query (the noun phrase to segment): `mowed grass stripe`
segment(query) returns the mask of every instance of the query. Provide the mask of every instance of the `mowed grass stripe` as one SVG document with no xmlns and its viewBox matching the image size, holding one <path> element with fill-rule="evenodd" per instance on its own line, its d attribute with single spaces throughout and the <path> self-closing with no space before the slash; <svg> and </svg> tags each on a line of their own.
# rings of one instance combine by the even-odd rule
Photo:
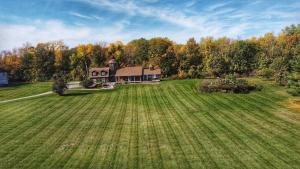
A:
<svg viewBox="0 0 300 169">
<path fill-rule="evenodd" d="M 118 148 L 116 154 L 114 168 L 126 168 L 127 166 L 127 162 L 129 159 L 129 155 L 128 157 L 130 145 L 131 130 L 131 126 L 133 126 L 132 121 L 131 123 L 133 108 L 133 97 L 135 89 L 134 86 L 130 86 L 127 90 L 127 94 L 125 98 L 126 99 L 126 103 L 125 108 L 123 108 L 124 113 L 124 118 L 123 123 L 122 130 L 120 134 L 120 140 L 119 138 Z"/>
<path fill-rule="evenodd" d="M 92 94 L 85 96 L 84 104 L 76 110 L 75 109 L 76 114 L 71 116 L 71 118 L 68 122 L 63 125 L 62 124 L 56 132 L 57 136 L 52 136 L 53 140 L 54 138 L 54 143 L 50 144 L 51 145 L 55 145 L 49 154 L 49 155 L 45 156 L 41 163 L 40 168 L 62 168 L 66 163 L 72 154 L 78 147 L 80 143 L 80 141 L 85 133 L 81 131 L 85 129 L 87 130 L 89 129 L 89 125 L 85 128 L 80 125 L 82 121 L 88 120 L 91 119 L 91 115 L 90 111 L 88 111 L 92 105 L 96 103 L 97 99 L 97 97 Z M 78 96 L 81 97 L 83 96 Z"/>
<path fill-rule="evenodd" d="M 192 167 L 195 168 L 218 168 L 217 164 L 215 162 L 211 157 L 207 150 L 196 135 L 193 130 L 194 128 L 193 124 L 190 119 L 183 116 L 183 106 L 177 103 L 177 97 L 174 101 L 174 97 L 173 97 L 169 94 L 172 93 L 173 95 L 173 90 L 167 91 L 163 88 L 159 88 L 159 91 L 162 91 L 162 93 L 165 97 L 161 96 L 162 99 L 166 105 L 165 109 L 167 109 L 166 111 L 172 113 L 170 117 L 175 119 L 177 125 L 180 127 L 181 133 L 183 133 L 181 136 L 186 139 L 188 143 L 187 146 L 192 146 L 188 148 L 192 150 L 189 151 L 191 151 L 188 158 L 190 158 L 195 166 Z M 196 155 L 196 158 L 193 154 L 192 151 L 195 151 Z M 178 97 L 183 97 L 179 93 Z M 205 134 L 203 133 L 199 134 L 200 135 Z M 187 148 L 188 147 L 184 148 L 186 150 Z"/>
<path fill-rule="evenodd" d="M 299 150 L 295 149 L 296 148 L 288 149 L 285 147 L 296 147 L 298 140 L 294 138 L 298 136 L 296 135 L 295 137 L 295 134 L 290 132 L 282 131 L 281 128 L 279 129 L 271 124 L 275 124 L 272 122 L 266 122 L 274 117 L 274 115 L 268 116 L 266 117 L 259 114 L 256 112 L 262 112 L 267 110 L 252 110 L 246 109 L 247 113 L 246 115 L 250 113 L 254 117 L 258 116 L 258 119 L 262 119 L 260 120 L 262 121 L 258 122 L 252 120 L 255 125 L 255 127 L 261 134 L 263 136 L 267 139 L 271 141 L 270 145 L 274 145 L 278 147 L 283 151 L 289 151 L 285 154 L 289 154 L 291 153 L 294 157 L 295 155 L 299 156 Z M 249 98 L 248 100 L 246 95 L 246 99 L 239 97 L 237 98 L 240 100 L 245 103 L 239 105 L 242 105 L 240 106 L 247 105 L 249 101 Z M 253 105 L 254 103 L 249 104 Z M 254 102 L 254 100 L 251 101 Z M 254 106 L 250 106 L 253 107 L 255 107 Z M 273 136 L 277 135 L 276 136 L 276 137 Z"/>
<path fill-rule="evenodd" d="M 25 100 L 13 102 L 5 103 L 0 103 L 1 108 L 0 113 L 0 123 L 3 124 L 3 122 L 7 122 L 7 123 L 5 124 L 9 124 L 11 122 L 9 120 L 14 119 L 18 119 L 17 115 L 18 116 L 23 115 L 27 115 L 23 113 L 24 109 L 26 111 L 29 107 L 29 109 L 33 107 L 32 106 L 37 104 L 38 103 L 42 101 L 39 99 L 28 99 L 30 100 Z"/>
<path fill-rule="evenodd" d="M 46 118 L 46 123 L 43 124 L 43 129 L 39 130 L 40 129 L 35 129 L 35 131 L 40 131 L 38 134 L 38 132 L 34 133 L 36 134 L 34 138 L 33 136 L 32 139 L 28 139 L 26 140 L 26 144 L 24 143 L 21 148 L 19 146 L 18 150 L 15 150 L 15 154 L 13 154 L 12 153 L 11 158 L 13 158 L 15 162 L 14 166 L 16 163 L 17 161 L 25 158 L 29 155 L 36 151 L 39 147 L 47 143 L 47 142 L 52 134 L 56 132 L 56 128 L 48 127 L 47 128 L 44 126 L 49 126 L 50 123 L 53 127 L 53 125 L 58 122 L 58 123 L 62 124 L 73 114 L 69 114 L 69 116 L 67 116 L 68 114 L 67 112 L 65 113 L 61 113 L 60 110 L 66 111 L 68 111 L 67 107 L 61 106 L 60 105 L 61 109 L 56 109 L 58 110 L 56 113 L 56 117 L 60 117 L 61 118 L 49 117 L 51 118 Z M 49 131 L 47 132 L 42 131 L 44 129 L 50 130 L 50 133 Z M 71 113 L 76 109 L 71 109 L 72 110 L 68 112 Z M 48 149 L 44 149 L 42 150 L 46 150 Z M 63 102 L 60 103 L 63 104 Z M 54 121 L 53 118 L 55 118 Z M 37 127 L 39 126 L 34 126 Z"/>
<path fill-rule="evenodd" d="M 272 111 L 276 112 L 278 111 L 278 107 L 273 106 L 277 104 L 273 102 L 269 103 L 265 100 L 262 101 L 256 97 L 252 96 L 246 96 L 247 99 L 240 97 L 239 97 L 247 103 L 248 103 L 254 108 L 258 110 L 258 111 L 262 113 L 260 115 L 267 119 L 265 120 L 275 127 L 287 133 L 291 133 L 291 134 L 296 136 L 297 138 L 295 139 L 300 139 L 300 136 L 296 134 L 299 131 L 296 129 L 300 127 L 283 119 L 276 116 L 272 113 Z M 269 109 L 270 110 L 271 107 L 271 111 L 266 111 Z M 255 102 L 255 104 L 252 103 Z"/>
<path fill-rule="evenodd" d="M 212 150 L 216 147 L 213 143 L 212 145 L 213 140 L 209 140 L 211 139 L 207 137 L 205 142 L 206 133 L 207 134 L 203 129 L 198 127 L 202 124 L 200 122 L 195 119 L 197 119 L 194 115 L 194 113 L 198 112 L 204 115 L 207 113 L 203 108 L 204 107 L 199 107 L 195 108 L 194 105 L 191 105 L 190 101 L 186 99 L 186 96 L 182 93 L 178 91 L 178 87 L 172 86 L 171 85 L 167 88 L 163 90 L 166 92 L 164 92 L 168 99 L 166 99 L 166 100 L 172 108 L 173 106 L 173 111 L 177 112 L 178 116 L 181 116 L 181 120 L 185 121 L 186 126 L 190 126 L 191 130 L 193 127 L 193 130 L 197 133 L 193 134 L 193 133 L 192 129 L 188 136 L 194 135 L 193 139 L 197 140 L 198 146 L 204 147 L 202 149 L 203 153 L 207 156 L 205 160 L 204 160 L 209 166 L 206 168 L 219 168 L 219 167 L 225 165 L 220 163 L 218 167 L 218 164 L 214 161 L 213 155 L 215 157 L 224 154 L 219 150 L 221 149 Z M 203 119 L 207 117 L 203 116 Z M 210 147 L 209 145 L 213 146 L 214 147 Z M 200 142 L 202 141 L 203 143 Z"/>
<path fill-rule="evenodd" d="M 74 111 L 81 107 L 86 102 L 82 102 L 82 104 L 79 104 L 71 108 L 69 107 L 65 107 L 65 109 L 61 110 L 60 109 L 60 113 L 64 115 L 57 119 L 59 119 L 60 120 L 56 120 L 48 127 L 47 127 L 46 131 L 42 132 L 36 137 L 36 141 L 34 142 L 30 142 L 29 145 L 34 145 L 34 149 L 30 150 L 33 151 L 25 157 L 24 157 L 22 161 L 15 166 L 15 168 L 22 168 L 32 166 L 30 167 L 35 166 L 33 167 L 40 165 L 50 154 L 51 150 L 52 150 L 59 144 L 56 142 L 53 144 L 51 143 L 52 139 L 60 140 L 61 141 L 67 137 L 67 135 L 64 135 L 62 139 L 58 137 L 54 136 L 59 130 L 61 126 L 68 122 L 68 121 L 72 116 Z M 84 100 L 86 99 L 81 99 L 77 97 L 76 102 L 81 102 L 79 101 Z"/>
<path fill-rule="evenodd" d="M 159 126 L 160 126 L 158 122 L 153 120 L 154 112 L 158 111 L 156 110 L 155 109 L 153 103 L 150 103 L 150 100 L 152 100 L 152 98 L 149 94 L 150 90 L 149 92 L 151 86 L 140 86 L 144 89 L 141 93 L 142 97 L 142 104 L 144 108 L 144 110 L 147 126 L 146 132 L 147 136 L 147 144 L 148 150 L 151 156 L 151 167 L 154 168 L 165 168 L 159 142 L 161 138 L 164 134 L 162 130 Z M 143 94 L 142 96 L 142 92 L 144 92 Z"/>
<path fill-rule="evenodd" d="M 121 150 L 122 148 L 120 145 L 120 140 L 123 129 L 125 124 L 124 123 L 125 118 L 127 109 L 128 101 L 128 89 L 126 88 L 121 92 L 123 93 L 121 98 L 120 109 L 118 112 L 118 118 L 117 116 L 116 126 L 114 127 L 113 136 L 111 141 L 111 145 L 108 150 L 109 153 L 105 156 L 107 157 L 104 162 L 103 164 L 103 168 L 117 168 L 117 166 L 115 166 L 116 162 L 117 152 Z"/>
<path fill-rule="evenodd" d="M 94 125 L 97 115 L 98 117 L 97 109 L 95 109 L 95 105 L 102 101 L 104 101 L 100 99 L 102 95 L 94 95 L 90 102 L 90 106 L 86 106 L 89 108 L 82 110 L 82 111 L 87 113 L 87 115 L 81 120 L 68 138 L 65 144 L 72 140 L 72 144 L 73 144 L 72 148 L 68 149 L 63 153 L 61 158 L 56 162 L 55 166 L 52 167 L 56 168 L 64 168 L 69 162 L 71 163 L 75 161 L 71 158 L 78 149 L 83 143 L 87 135 Z"/>
<path fill-rule="evenodd" d="M 96 136 L 97 140 L 95 146 L 94 150 L 93 148 L 91 154 L 87 160 L 83 161 L 82 162 L 79 168 L 93 168 L 100 167 L 100 163 L 97 167 L 95 164 L 97 163 L 93 163 L 94 159 L 98 152 L 98 150 L 103 140 L 103 137 L 106 131 L 107 131 L 107 127 L 113 115 L 114 115 L 113 108 L 115 105 L 108 102 L 108 103 L 104 110 L 103 108 L 103 113 L 100 114 L 104 116 L 103 121 L 101 117 L 99 117 L 98 122 L 100 124 L 97 124 L 98 126 L 95 131 L 97 135 Z M 110 101 L 112 101 L 116 100 L 118 95 L 117 94 L 116 92 L 115 92 L 111 94 L 107 94 L 111 97 Z M 103 104 L 99 103 L 98 104 L 103 106 Z"/>
<path fill-rule="evenodd" d="M 187 100 L 186 96 L 179 92 L 173 87 L 170 91 L 177 92 L 178 92 L 178 94 L 174 96 L 182 96 L 176 98 L 177 100 L 177 104 L 180 104 L 185 107 L 185 111 L 182 112 L 183 115 L 188 115 L 184 118 L 188 119 L 189 117 L 195 125 L 195 127 L 199 127 L 196 125 L 200 125 L 205 127 L 204 129 L 204 133 L 208 132 L 206 131 L 208 130 L 212 136 L 208 138 L 210 143 L 211 141 L 215 146 L 219 146 L 217 150 L 219 152 L 213 155 L 218 158 L 220 163 L 219 166 L 230 166 L 237 168 L 247 168 L 247 166 L 238 157 L 242 154 L 238 154 L 238 151 L 230 151 L 237 147 L 237 145 L 231 142 L 231 140 L 226 137 L 223 137 L 218 134 L 219 127 L 217 123 L 212 124 L 206 123 L 209 119 L 207 116 L 208 113 L 201 109 L 201 107 L 196 108 L 194 105 L 192 105 L 190 100 Z M 201 110 L 199 112 L 200 113 L 203 115 L 200 118 L 196 116 L 195 115 L 195 109 Z M 213 113 L 216 113 L 216 110 L 212 110 Z M 226 158 L 226 160 L 224 159 L 222 158 Z M 189 108 L 192 107 L 192 109 Z"/>
<path fill-rule="evenodd" d="M 199 115 L 201 119 L 203 116 L 207 119 L 209 120 L 208 124 L 211 123 L 215 125 L 219 129 L 218 133 L 222 132 L 223 133 L 233 142 L 233 146 L 232 150 L 236 151 L 241 154 L 239 154 L 239 158 L 247 160 L 247 161 L 243 163 L 248 163 L 250 168 L 262 168 L 261 164 L 266 164 L 270 165 L 268 161 L 262 156 L 261 156 L 255 151 L 256 150 L 249 147 L 252 145 L 248 145 L 246 142 L 248 141 L 242 141 L 246 138 L 242 137 L 243 133 L 240 132 L 235 130 L 232 125 L 225 121 L 223 117 L 221 118 L 219 117 L 221 113 L 227 113 L 225 112 L 221 112 L 211 105 L 205 100 L 201 100 L 200 102 L 196 102 L 195 98 L 190 95 L 185 95 L 184 99 L 188 98 L 188 101 L 196 107 L 200 106 L 203 107 L 203 104 L 213 109 L 213 111 L 207 110 L 203 110 L 200 115 L 200 113 L 195 113 L 196 116 Z M 256 157 L 257 154 L 258 156 L 260 159 L 252 158 Z M 260 160 L 261 158 L 262 162 L 262 163 L 259 162 Z M 180 90 L 179 88 L 176 89 Z M 229 143 L 228 140 L 227 143 Z"/>
<path fill-rule="evenodd" d="M 10 151 L 14 150 L 13 146 L 14 147 L 17 147 L 20 143 L 24 144 L 24 140 L 27 140 L 40 132 L 39 130 L 43 127 L 47 127 L 47 125 L 53 121 L 50 121 L 62 115 L 58 112 L 54 112 L 55 109 L 60 107 L 60 105 L 55 105 L 54 106 L 55 102 L 47 102 L 50 104 L 46 104 L 46 106 L 41 105 L 37 105 L 30 111 L 35 110 L 37 114 L 33 114 L 31 119 L 27 119 L 25 122 L 24 120 L 22 124 L 17 125 L 17 127 L 13 129 L 13 133 L 12 131 L 6 136 L 1 139 L 0 140 L 0 145 L 10 149 Z M 46 118 L 49 116 L 53 117 L 49 121 L 49 119 Z M 43 126 L 38 129 L 36 127 L 40 125 Z M 12 146 L 7 146 L 7 144 L 9 144 Z M 47 119 L 47 121 L 45 123 L 45 119 Z M 0 158 L 3 157 L 1 154 Z M 62 108 L 64 108 L 63 105 Z M 50 109 L 48 108 L 51 107 Z"/>
<path fill-rule="evenodd" d="M 7 133 L 19 126 L 30 119 L 34 118 L 38 113 L 40 111 L 32 111 L 32 108 L 36 106 L 41 104 L 47 106 L 53 103 L 46 100 L 39 100 L 37 99 L 35 100 L 23 102 L 19 102 L 12 104 L 7 104 L 13 109 L 8 112 L 1 112 L 4 116 L 0 117 L 0 123 L 3 127 L 0 128 L 0 133 L 4 132 Z M 43 109 L 44 109 L 44 106 L 40 106 L 36 108 Z"/>
<path fill-rule="evenodd" d="M 151 102 L 153 105 L 157 105 L 154 108 L 158 114 L 158 115 L 163 122 L 162 124 L 164 127 L 165 134 L 167 135 L 170 144 L 171 150 L 172 148 L 173 153 L 177 159 L 178 163 L 177 163 L 179 168 L 191 168 L 191 165 L 186 153 L 182 147 L 183 144 L 181 143 L 184 143 L 181 138 L 177 136 L 174 127 L 172 127 L 171 123 L 168 118 L 166 112 L 163 110 L 162 105 L 166 106 L 164 102 L 163 103 L 161 99 L 158 99 L 159 96 L 156 91 L 157 91 L 157 88 L 155 89 L 154 90 L 155 86 L 153 86 L 150 88 L 151 90 L 147 92 L 148 94 L 151 92 L 152 96 L 151 94 L 152 97 L 150 97 Z"/>
<path fill-rule="evenodd" d="M 229 126 L 234 126 L 238 129 L 243 128 L 245 127 L 241 125 L 247 125 L 247 123 L 242 123 L 244 122 L 238 123 L 234 120 L 236 119 L 232 119 L 227 115 L 232 112 L 230 111 L 221 111 L 224 109 L 217 108 L 220 107 L 222 107 L 220 103 L 221 102 L 216 102 L 214 98 L 208 98 L 210 97 L 214 97 L 210 95 L 205 97 L 207 99 L 202 98 L 202 96 L 199 96 L 195 95 L 195 97 L 199 97 L 203 99 L 201 100 L 205 102 L 210 106 L 208 107 L 216 109 L 217 112 L 222 112 L 220 113 L 215 113 L 211 115 L 215 115 L 215 114 L 224 116 L 226 117 L 222 117 L 219 119 L 224 119 L 228 121 L 228 122 L 232 124 Z M 273 161 L 274 160 L 277 158 L 274 159 L 273 156 L 273 154 L 266 150 L 265 149 L 261 144 L 261 143 L 254 140 L 255 142 L 256 143 L 251 146 L 258 145 L 257 149 L 260 150 L 265 151 L 260 153 L 266 153 L 268 154 L 263 157 L 271 157 Z M 247 136 L 250 138 L 252 138 L 248 131 L 245 132 L 241 130 L 241 133 L 248 134 Z M 269 160 L 265 160 L 266 164 L 273 166 L 273 164 L 269 163 Z M 219 106 L 217 107 L 215 106 L 213 105 L 217 105 Z M 249 139 L 249 141 L 252 141 L 252 139 Z M 231 109 L 229 108 L 229 110 L 233 110 Z M 210 101 L 205 101 L 208 100 Z M 212 102 L 213 104 L 210 103 Z"/>
<path fill-rule="evenodd" d="M 41 93 L 46 92 L 51 90 L 51 83 L 45 82 L 41 82 L 43 83 L 31 84 L 21 84 L 16 86 L 4 87 L 0 87 L 0 101 L 22 97 L 28 96 Z"/>
<path fill-rule="evenodd" d="M 108 136 L 106 135 L 111 135 L 111 130 L 114 128 L 110 126 L 113 122 L 114 121 L 114 117 L 117 112 L 115 111 L 115 107 L 120 100 L 119 94 L 118 92 L 114 92 L 112 93 L 113 97 L 110 103 L 109 104 L 109 108 L 104 119 L 105 119 L 103 124 L 102 122 L 100 126 L 101 132 L 99 131 L 101 134 L 97 144 L 97 149 L 95 149 L 95 151 L 89 163 L 88 163 L 86 168 L 101 168 L 103 160 L 104 159 L 107 152 L 106 147 L 110 144 L 110 140 L 106 140 L 108 139 Z"/>
<path fill-rule="evenodd" d="M 157 151 L 152 150 L 158 147 L 154 147 L 154 143 L 153 143 L 156 138 L 153 133 L 153 129 L 154 128 L 150 129 L 151 125 L 148 119 L 148 112 L 149 110 L 146 105 L 146 96 L 144 90 L 145 90 L 144 86 L 140 86 L 138 87 L 137 88 L 137 97 L 139 98 L 138 102 L 139 110 L 139 136 L 141 141 L 139 143 L 138 147 L 139 147 L 138 151 L 139 157 L 139 167 L 142 168 L 154 168 L 155 165 L 153 164 L 154 160 L 154 156 L 159 157 L 159 155 L 156 156 Z M 165 140 L 163 135 L 161 133 L 160 138 L 161 140 Z"/>
<path fill-rule="evenodd" d="M 284 166 L 291 163 L 287 160 L 294 160 L 290 159 L 290 156 L 284 151 L 286 150 L 279 150 L 278 147 L 274 147 L 276 146 L 276 144 L 272 144 L 270 137 L 265 137 L 261 130 L 257 130 L 251 126 L 250 125 L 246 127 L 245 124 L 249 125 L 246 123 L 241 122 L 239 123 L 236 118 L 233 117 L 235 116 L 234 114 L 231 121 L 236 122 L 238 127 L 239 126 L 242 130 L 243 127 L 246 131 L 244 132 L 250 135 L 255 135 L 255 137 L 251 137 L 256 139 L 258 143 L 268 151 L 274 156 L 277 158 L 276 163 L 278 160 L 278 165 L 280 160 L 282 161 L 279 163 L 285 167 L 287 166 Z M 220 101 L 217 103 L 226 107 L 227 106 L 231 106 L 225 104 L 221 101 Z M 214 97 L 216 101 L 217 98 L 218 97 Z M 241 126 L 243 123 L 244 125 L 245 126 Z"/>
<path fill-rule="evenodd" d="M 275 126 L 273 126 L 273 122 L 270 123 L 265 121 L 271 118 L 272 118 L 272 116 L 264 117 L 260 116 L 260 114 L 256 113 L 261 111 L 256 110 L 250 110 L 244 105 L 248 105 L 249 100 L 245 99 L 238 97 L 237 98 L 233 97 L 233 98 L 238 99 L 243 102 L 244 102 L 244 104 L 240 104 L 236 106 L 243 108 L 247 113 L 245 117 L 250 120 L 247 120 L 255 126 L 255 128 L 259 129 L 261 133 L 262 133 L 268 137 L 272 137 L 275 135 L 277 136 L 273 139 L 271 140 L 275 140 L 279 143 L 286 146 L 288 147 L 292 146 L 296 146 L 296 144 L 299 140 L 294 137 L 298 137 L 294 133 L 283 131 L 282 131 L 280 127 L 279 129 Z M 234 99 L 233 101 L 231 96 L 231 98 L 227 97 L 228 104 L 230 104 L 234 103 Z M 298 154 L 299 156 L 299 151 L 296 149 L 294 149 Z M 276 143 L 274 143 L 274 145 L 279 145 Z M 252 116 L 247 116 L 249 114 Z"/>
<path fill-rule="evenodd" d="M 129 96 L 129 99 L 128 114 L 130 114 L 130 124 L 131 124 L 129 130 L 129 134 L 127 133 L 128 131 L 128 129 L 127 129 L 125 134 L 129 135 L 127 154 L 126 161 L 127 161 L 126 166 L 126 168 L 137 168 L 136 164 L 135 166 L 136 159 L 134 158 L 135 152 L 133 151 L 134 147 L 133 148 L 134 141 L 134 137 L 136 136 L 134 132 L 135 127 L 135 123 L 134 118 L 136 111 L 135 107 L 136 107 L 134 100 L 134 98 L 136 95 L 136 91 L 135 93 L 134 95 L 132 90 L 137 91 L 136 90 L 136 86 L 133 86 Z M 127 128 L 129 125 L 126 125 Z M 125 168 L 124 166 L 123 168 Z"/>
<path fill-rule="evenodd" d="M 242 129 L 240 128 L 247 130 L 243 132 L 253 139 L 253 136 L 257 136 L 255 138 L 259 137 L 259 140 L 255 140 L 258 145 L 263 149 L 267 151 L 276 151 L 276 149 L 274 148 L 270 148 L 266 149 L 265 145 L 269 145 L 269 143 L 267 143 L 262 139 L 257 135 L 259 134 L 255 134 L 255 131 L 253 132 L 248 129 L 249 128 L 251 128 L 251 126 L 244 127 L 244 125 L 247 125 L 247 123 L 240 122 L 240 123 L 236 121 L 237 119 L 238 118 L 233 118 L 227 115 L 230 113 L 236 111 L 233 111 L 223 112 L 219 109 L 222 113 L 219 114 L 225 116 L 225 118 L 223 116 L 223 119 L 229 120 L 227 121 L 230 122 L 234 125 L 236 125 L 237 128 Z M 206 100 L 210 97 L 214 97 L 208 100 L 211 100 L 209 101 L 215 104 L 211 104 L 210 107 L 214 106 L 212 105 L 217 105 L 221 107 L 223 106 L 223 110 L 224 108 L 224 104 L 219 100 L 218 102 L 216 101 L 218 98 L 211 95 L 207 96 L 206 95 Z M 272 158 L 272 160 L 278 162 L 277 164 L 280 165 L 284 165 L 282 166 L 286 167 L 286 163 L 284 163 L 277 161 L 278 159 L 282 159 L 281 157 L 277 156 L 274 158 L 273 159 L 274 154 L 271 152 L 269 152 L 268 155 L 268 157 Z M 231 109 L 227 107 L 227 109 L 231 110 Z M 197 97 L 201 97 L 203 96 L 199 96 Z M 203 97 L 202 100 L 204 101 Z M 210 104 L 209 102 L 206 103 Z M 264 142 L 264 144 L 261 143 Z M 227 106 L 229 106 L 228 104 Z M 275 160 L 276 158 L 277 160 Z"/>
<path fill-rule="evenodd" d="M 54 94 L 16 102 L 0 104 L 0 142 L 0 168 L 119 168 L 252 168 L 299 168 L 300 164 L 299 142 L 300 136 L 300 127 L 297 120 L 289 121 L 284 115 L 294 115 L 299 111 L 282 104 L 287 102 L 290 97 L 284 93 L 283 88 L 275 88 L 267 83 L 262 91 L 258 91 L 247 94 L 199 93 L 196 87 L 198 80 L 185 80 L 183 81 L 165 81 L 158 85 L 147 85 L 143 84 L 118 86 L 115 90 L 107 91 L 70 91 L 70 96 L 60 97 Z M 22 89 L 20 95 L 28 93 Z"/>
<path fill-rule="evenodd" d="M 125 168 L 132 169 L 138 169 L 139 167 L 139 108 L 138 110 L 139 100 L 137 92 L 137 87 L 134 85 L 132 88 L 133 91 L 132 92 L 130 96 L 130 100 L 131 106 L 128 112 L 131 113 L 130 134 L 128 150 L 127 157 L 127 167 Z"/>
<path fill-rule="evenodd" d="M 115 151 L 115 147 L 118 146 L 119 139 L 120 127 L 122 124 L 122 114 L 124 110 L 121 110 L 124 108 L 125 100 L 124 98 L 127 93 L 125 89 L 124 89 L 120 91 L 119 99 L 116 103 L 119 105 L 117 107 L 113 107 L 113 111 L 117 112 L 116 113 L 114 117 L 113 115 L 113 123 L 111 123 L 109 129 L 109 133 L 105 133 L 109 135 L 109 136 L 106 141 L 108 141 L 107 147 L 105 149 L 105 155 L 102 161 L 101 162 L 101 167 L 99 168 L 113 168 L 110 166 L 114 165 Z M 120 123 L 121 121 L 121 125 Z"/>
<path fill-rule="evenodd" d="M 97 149 L 101 140 L 101 135 L 103 134 L 99 131 L 102 123 L 101 122 L 105 123 L 105 120 L 102 121 L 101 117 L 105 115 L 108 111 L 109 101 L 111 101 L 111 94 L 102 94 L 100 95 L 101 99 L 97 99 L 97 103 L 96 101 L 94 108 L 93 106 L 93 111 L 96 111 L 97 115 L 96 114 L 95 120 L 93 126 L 89 131 L 82 142 L 81 146 L 79 147 L 69 160 L 67 164 L 63 167 L 66 168 L 87 168 Z M 81 159 L 77 159 L 83 154 L 84 155 Z"/>
</svg>

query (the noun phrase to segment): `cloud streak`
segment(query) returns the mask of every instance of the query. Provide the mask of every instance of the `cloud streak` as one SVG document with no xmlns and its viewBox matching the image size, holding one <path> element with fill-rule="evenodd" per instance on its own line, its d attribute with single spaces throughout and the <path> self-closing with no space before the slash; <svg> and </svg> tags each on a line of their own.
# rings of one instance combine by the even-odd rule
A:
<svg viewBox="0 0 300 169">
<path fill-rule="evenodd" d="M 167 37 L 180 43 L 185 42 L 188 38 L 193 37 L 199 40 L 202 37 L 208 36 L 219 37 L 226 36 L 232 38 L 246 38 L 255 35 L 261 35 L 267 32 L 272 32 L 277 33 L 285 26 L 299 23 L 300 17 L 300 3 L 296 2 L 291 4 L 275 4 L 268 3 L 268 7 L 263 7 L 264 1 L 250 1 L 239 6 L 234 5 L 237 1 L 218 2 L 202 6 L 201 1 L 193 0 L 184 2 L 180 5 L 166 4 L 160 5 L 161 1 L 153 0 L 117 0 L 113 1 L 107 0 L 67 0 L 77 5 L 84 5 L 90 10 L 80 10 L 84 7 L 68 9 L 61 13 L 69 15 L 69 20 L 63 18 L 47 19 L 34 19 L 18 16 L 20 18 L 14 23 L 1 23 L 1 14 L 0 17 L 0 38 L 3 39 L 0 43 L 0 50 L 13 48 L 21 45 L 26 42 L 36 43 L 57 40 L 63 40 L 68 44 L 72 46 L 81 43 L 95 42 L 104 41 L 109 42 L 119 40 L 127 42 L 130 40 L 141 37 L 150 38 L 157 36 Z M 101 17 L 96 14 L 101 13 Z M 10 17 L 7 14 L 5 18 Z M 102 22 L 93 22 L 96 20 Z"/>
<path fill-rule="evenodd" d="M 76 12 L 69 12 L 69 15 L 77 17 L 84 19 L 93 20 L 97 19 L 98 20 L 102 20 L 102 18 L 98 16 L 94 15 L 90 16 L 86 15 Z"/>
</svg>

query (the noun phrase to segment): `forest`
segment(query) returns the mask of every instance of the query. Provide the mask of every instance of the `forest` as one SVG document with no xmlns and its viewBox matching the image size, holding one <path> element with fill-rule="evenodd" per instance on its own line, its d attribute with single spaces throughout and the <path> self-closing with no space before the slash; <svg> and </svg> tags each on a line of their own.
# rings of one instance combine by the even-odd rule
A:
<svg viewBox="0 0 300 169">
<path fill-rule="evenodd" d="M 103 42 L 94 44 L 80 44 L 73 48 L 68 47 L 63 41 L 40 43 L 34 46 L 27 43 L 22 47 L 8 51 L 2 51 L 0 55 L 0 68 L 4 69 L 8 72 L 10 81 L 25 82 L 48 81 L 52 79 L 55 74 L 61 73 L 67 76 L 69 80 L 83 80 L 87 78 L 88 70 L 91 67 L 105 66 L 110 58 L 115 58 L 120 67 L 136 65 L 142 65 L 146 67 L 150 65 L 160 67 L 164 78 L 169 79 L 204 78 L 205 77 L 223 77 L 228 74 L 235 75 L 239 77 L 250 76 L 257 76 L 268 79 L 273 79 L 280 85 L 287 85 L 292 74 L 300 70 L 300 24 L 285 27 L 279 34 L 267 33 L 260 37 L 253 37 L 246 39 L 233 39 L 226 37 L 217 38 L 209 37 L 202 38 L 198 41 L 194 38 L 189 38 L 185 44 L 179 44 L 174 42 L 167 38 L 157 37 L 150 39 L 146 39 L 142 38 L 133 40 L 125 44 L 120 41 L 108 44 Z"/>
</svg>

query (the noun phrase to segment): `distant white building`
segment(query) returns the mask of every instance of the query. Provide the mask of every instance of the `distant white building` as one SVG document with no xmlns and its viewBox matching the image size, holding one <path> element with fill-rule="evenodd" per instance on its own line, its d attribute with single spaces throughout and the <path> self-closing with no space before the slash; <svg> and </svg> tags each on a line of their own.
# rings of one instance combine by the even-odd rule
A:
<svg viewBox="0 0 300 169">
<path fill-rule="evenodd" d="M 0 85 L 7 85 L 8 83 L 8 76 L 6 71 L 2 69 L 0 69 Z"/>
</svg>

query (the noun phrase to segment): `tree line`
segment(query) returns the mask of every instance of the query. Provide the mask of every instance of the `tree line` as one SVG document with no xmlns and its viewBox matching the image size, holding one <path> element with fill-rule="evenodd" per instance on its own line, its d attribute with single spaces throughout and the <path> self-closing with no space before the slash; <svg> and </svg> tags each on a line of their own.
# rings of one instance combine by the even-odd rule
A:
<svg viewBox="0 0 300 169">
<path fill-rule="evenodd" d="M 217 38 L 210 37 L 202 38 L 198 43 L 194 38 L 190 38 L 185 44 L 178 44 L 167 38 L 158 37 L 147 40 L 143 38 L 133 40 L 126 44 L 124 44 L 120 41 L 108 44 L 103 43 L 93 44 L 81 44 L 71 49 L 61 41 L 56 42 L 40 43 L 35 46 L 27 44 L 20 48 L 9 51 L 2 51 L 0 55 L 0 67 L 8 71 L 10 81 L 46 81 L 52 79 L 54 75 L 59 73 L 65 75 L 71 80 L 85 80 L 88 76 L 88 71 L 90 67 L 98 67 L 107 65 L 108 60 L 114 57 L 120 67 L 138 65 L 142 65 L 146 67 L 150 65 L 160 67 L 164 78 L 190 78 L 213 77 L 221 77 L 230 74 L 241 76 L 257 75 L 266 78 L 273 78 L 278 84 L 283 85 L 288 84 L 289 75 L 294 71 L 293 67 L 294 63 L 298 61 L 300 56 L 300 24 L 285 27 L 277 36 L 272 33 L 267 33 L 260 37 L 254 37 L 242 40 L 238 39 L 232 39 L 227 37 Z"/>
</svg>

